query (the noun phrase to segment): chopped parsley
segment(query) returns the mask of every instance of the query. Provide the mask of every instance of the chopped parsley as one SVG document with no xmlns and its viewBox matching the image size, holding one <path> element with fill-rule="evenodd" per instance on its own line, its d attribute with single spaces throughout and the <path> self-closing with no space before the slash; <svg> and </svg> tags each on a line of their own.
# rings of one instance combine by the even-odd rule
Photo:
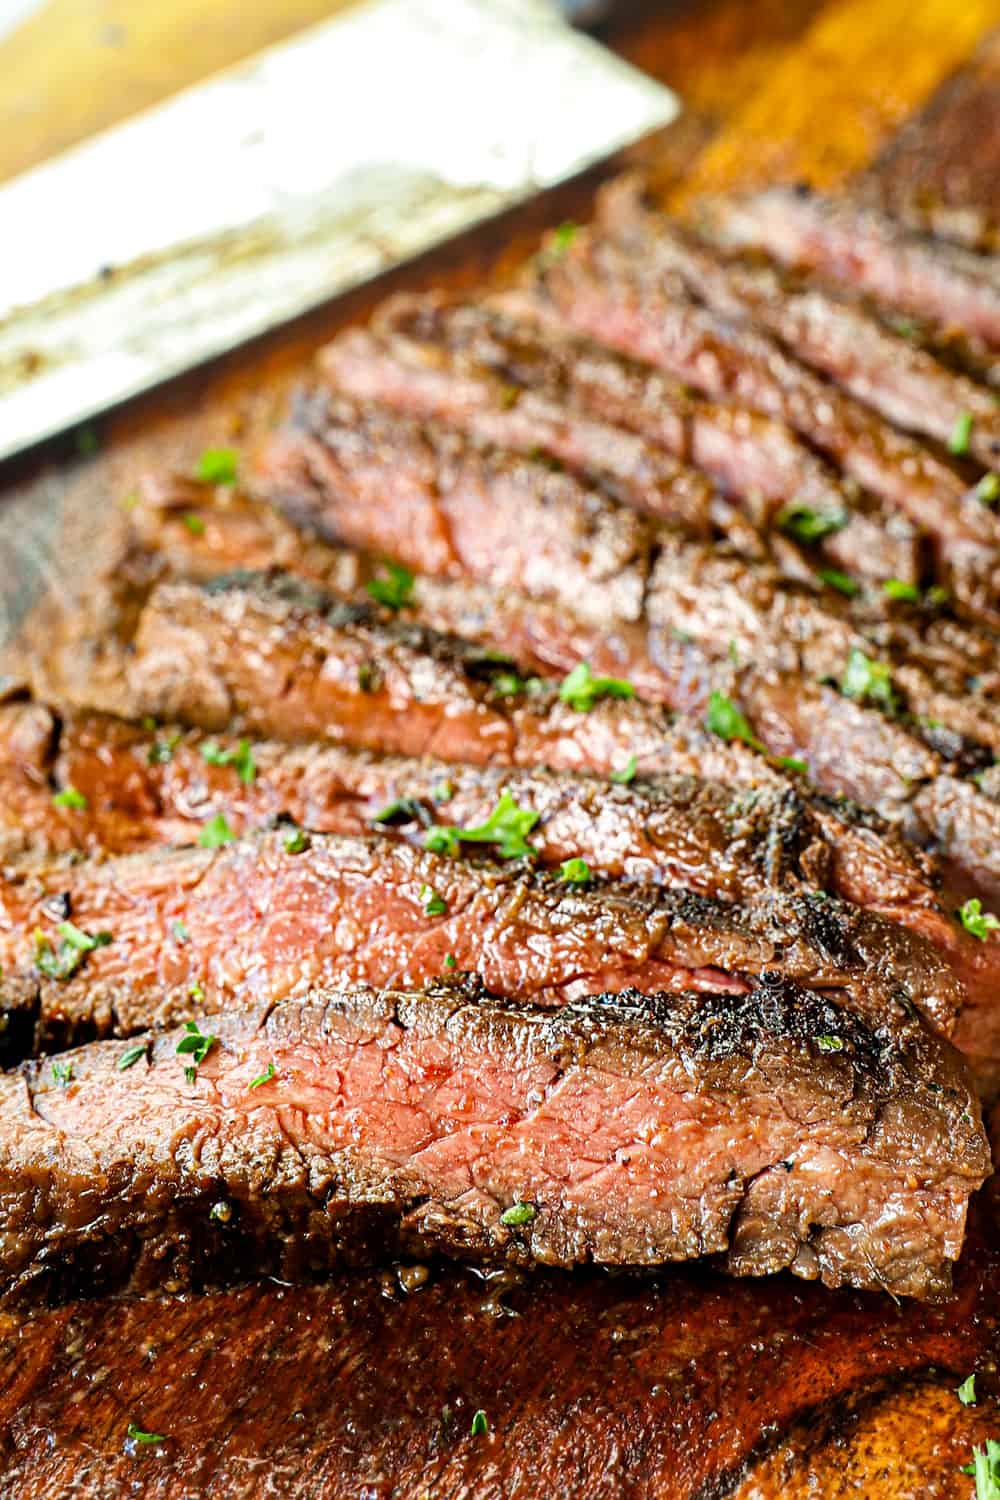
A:
<svg viewBox="0 0 1000 1500">
<path fill-rule="evenodd" d="M 559 868 L 558 878 L 561 883 L 573 885 L 582 885 L 588 883 L 591 878 L 591 871 L 586 861 L 578 857 L 574 857 L 563 861 Z"/>
<path fill-rule="evenodd" d="M 201 454 L 195 469 L 195 477 L 202 482 L 220 485 L 228 485 L 236 483 L 239 458 L 236 450 L 231 448 L 208 448 Z"/>
<path fill-rule="evenodd" d="M 185 512 L 182 518 L 184 524 L 188 531 L 193 535 L 200 535 L 204 533 L 205 529 L 205 522 L 196 512 Z"/>
<path fill-rule="evenodd" d="M 455 968 L 457 965 L 457 961 L 454 955 L 450 953 L 445 955 L 444 962 L 445 967 L 450 968 Z"/>
<path fill-rule="evenodd" d="M 126 1071 L 147 1054 L 148 1044 L 142 1043 L 128 1048 L 121 1056 L 116 1065 L 117 1071 Z"/>
<path fill-rule="evenodd" d="M 52 1065 L 52 1074 L 54 1082 L 61 1088 L 66 1088 L 73 1077 L 73 1062 L 65 1063 L 56 1060 Z"/>
<path fill-rule="evenodd" d="M 429 916 L 444 914 L 448 909 L 447 904 L 434 888 L 429 885 L 425 884 L 420 887 L 419 898 L 425 913 Z"/>
<path fill-rule="evenodd" d="M 962 1467 L 961 1472 L 974 1477 L 976 1485 L 976 1500 L 1000 1500 L 1000 1442 L 988 1438 L 984 1449 L 973 1446 L 973 1463 Z"/>
<path fill-rule="evenodd" d="M 560 684 L 559 698 L 577 712 L 589 712 L 599 699 L 606 697 L 629 699 L 635 696 L 634 685 L 622 679 L 593 675 L 589 663 L 580 661 Z"/>
<path fill-rule="evenodd" d="M 559 253 L 565 252 L 575 240 L 579 231 L 579 225 L 571 220 L 564 220 L 551 234 L 551 246 Z"/>
<path fill-rule="evenodd" d="M 956 1390 L 956 1394 L 960 1402 L 964 1405 L 976 1405 L 975 1384 L 976 1375 L 974 1371 L 968 1376 Z"/>
<path fill-rule="evenodd" d="M 386 805 L 371 817 L 371 821 L 376 824 L 391 825 L 412 822 L 428 822 L 423 808 L 418 800 L 411 798 L 398 798 Z"/>
<path fill-rule="evenodd" d="M 432 800 L 436 803 L 441 804 L 450 800 L 455 795 L 455 788 L 454 784 L 451 780 L 446 778 L 436 783 L 431 791 Z"/>
<path fill-rule="evenodd" d="M 947 445 L 950 452 L 957 456 L 968 455 L 973 425 L 973 418 L 971 413 L 967 411 L 962 411 L 956 417 L 949 436 Z"/>
<path fill-rule="evenodd" d="M 974 487 L 973 492 L 974 497 L 982 504 L 989 505 L 1000 499 L 1000 475 L 992 471 L 983 475 Z"/>
<path fill-rule="evenodd" d="M 285 834 L 283 843 L 286 852 L 293 855 L 304 852 L 310 846 L 310 839 L 303 829 L 297 827 Z"/>
<path fill-rule="evenodd" d="M 255 780 L 257 772 L 256 765 L 249 739 L 240 739 L 237 747 L 233 749 L 223 750 L 215 740 L 208 740 L 200 748 L 200 753 L 207 764 L 221 767 L 234 766 L 241 780 L 249 785 Z"/>
<path fill-rule="evenodd" d="M 367 583 L 366 588 L 369 595 L 377 603 L 393 610 L 399 610 L 409 602 L 415 583 L 414 575 L 407 569 L 397 564 L 387 561 L 382 564 L 387 576 L 373 579 Z"/>
<path fill-rule="evenodd" d="M 178 732 L 162 740 L 157 740 L 150 746 L 147 757 L 149 764 L 153 765 L 169 763 L 172 758 L 174 750 L 181 737 Z"/>
<path fill-rule="evenodd" d="M 36 929 L 34 961 L 36 968 L 47 977 L 62 980 L 68 979 L 75 973 L 90 952 L 111 943 L 112 937 L 109 932 L 87 933 L 67 920 L 59 924 L 56 930 L 62 941 L 57 952 L 48 937 Z"/>
<path fill-rule="evenodd" d="M 538 822 L 539 814 L 533 810 L 520 808 L 508 791 L 504 791 L 497 804 L 484 823 L 476 827 L 463 829 L 453 825 L 434 825 L 425 834 L 424 844 L 427 849 L 438 853 L 456 855 L 463 842 L 496 844 L 499 856 L 503 859 L 512 859 L 534 854 L 536 850 L 525 838 Z"/>
<path fill-rule="evenodd" d="M 1000 920 L 990 912 L 983 912 L 980 898 L 969 898 L 956 913 L 965 930 L 981 941 L 986 941 L 990 932 L 1000 929 Z"/>
<path fill-rule="evenodd" d="M 612 771 L 609 776 L 611 782 L 622 785 L 628 785 L 634 780 L 637 770 L 637 759 L 633 753 L 622 770 L 616 772 Z"/>
<path fill-rule="evenodd" d="M 893 689 L 889 664 L 870 658 L 856 646 L 851 651 L 840 686 L 844 695 L 860 702 L 869 701 L 891 712 L 897 707 L 897 699 Z"/>
<path fill-rule="evenodd" d="M 478 1409 L 473 1416 L 470 1430 L 471 1436 L 476 1437 L 488 1434 L 490 1429 L 489 1422 L 484 1410 Z"/>
<path fill-rule="evenodd" d="M 224 814 L 220 813 L 213 816 L 203 827 L 199 835 L 198 842 L 200 846 L 207 848 L 216 848 L 234 841 L 235 835 L 230 827 Z"/>
<path fill-rule="evenodd" d="M 190 933 L 185 923 L 180 919 L 176 919 L 171 924 L 171 935 L 178 944 L 183 944 L 190 941 Z"/>
<path fill-rule="evenodd" d="M 506 1227 L 520 1227 L 532 1222 L 537 1215 L 537 1209 L 533 1204 L 523 1201 L 518 1201 L 505 1211 L 500 1217 L 500 1223 Z"/>
<path fill-rule="evenodd" d="M 130 1441 L 142 1444 L 150 1444 L 162 1442 L 166 1440 L 164 1435 L 143 1431 L 134 1422 L 129 1422 L 127 1429 L 127 1437 Z"/>
<path fill-rule="evenodd" d="M 70 784 L 52 796 L 52 804 L 57 807 L 79 810 L 87 809 L 88 803 L 86 796 Z"/>
<path fill-rule="evenodd" d="M 791 772 L 798 774 L 807 775 L 809 770 L 808 763 L 800 758 L 796 757 L 777 756 L 773 759 L 778 766 Z"/>
<path fill-rule="evenodd" d="M 920 591 L 918 585 L 896 578 L 891 578 L 883 581 L 882 588 L 886 596 L 894 601 L 920 603 Z"/>
<path fill-rule="evenodd" d="M 791 501 L 778 512 L 776 519 L 777 527 L 805 544 L 818 541 L 842 529 L 847 524 L 848 516 L 844 511 L 825 512 L 817 510 L 802 501 Z"/>
<path fill-rule="evenodd" d="M 205 998 L 205 993 L 201 984 L 196 982 L 189 987 L 189 996 L 197 1002 L 202 1002 Z"/>
<path fill-rule="evenodd" d="M 842 1051 L 844 1047 L 844 1040 L 838 1036 L 826 1034 L 816 1037 L 816 1043 L 820 1051 L 829 1053 Z"/>
<path fill-rule="evenodd" d="M 706 712 L 705 725 L 708 730 L 727 741 L 739 740 L 757 750 L 763 750 L 764 746 L 755 736 L 747 719 L 731 700 L 726 695 L 714 690 L 710 696 Z"/>
<path fill-rule="evenodd" d="M 824 583 L 848 597 L 852 597 L 860 593 L 860 585 L 849 575 L 840 570 L 829 568 L 822 568 L 817 570 L 817 576 Z"/>
<path fill-rule="evenodd" d="M 197 1069 L 219 1040 L 215 1035 L 201 1033 L 198 1022 L 188 1020 L 185 1024 L 185 1032 L 176 1048 L 177 1056 L 191 1057 L 191 1062 L 184 1070 L 186 1079 L 189 1084 L 194 1082 Z"/>
<path fill-rule="evenodd" d="M 251 1089 L 255 1089 L 260 1087 L 271 1081 L 276 1076 L 276 1069 L 273 1061 L 270 1061 L 265 1071 L 254 1078 L 247 1086 Z"/>
</svg>

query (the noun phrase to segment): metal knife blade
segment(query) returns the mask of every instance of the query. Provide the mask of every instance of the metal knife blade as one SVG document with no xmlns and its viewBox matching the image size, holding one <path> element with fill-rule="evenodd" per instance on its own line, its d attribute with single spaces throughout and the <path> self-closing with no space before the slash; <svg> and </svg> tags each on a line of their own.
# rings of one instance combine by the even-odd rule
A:
<svg viewBox="0 0 1000 1500">
<path fill-rule="evenodd" d="M 0 458 L 259 334 L 601 158 L 675 117 L 677 97 L 568 26 L 545 0 L 372 0 L 191 89 L 0 187 Z"/>
</svg>

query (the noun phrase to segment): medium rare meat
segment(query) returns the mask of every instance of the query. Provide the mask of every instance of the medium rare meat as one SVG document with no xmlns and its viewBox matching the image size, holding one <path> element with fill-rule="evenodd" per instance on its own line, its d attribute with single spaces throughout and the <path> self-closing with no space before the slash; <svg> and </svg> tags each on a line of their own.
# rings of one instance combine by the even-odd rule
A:
<svg viewBox="0 0 1000 1500">
<path fill-rule="evenodd" d="M 860 307 L 816 285 L 799 285 L 769 268 L 725 262 L 664 216 L 644 210 L 640 201 L 621 190 L 612 198 L 606 194 L 604 223 L 610 223 L 666 271 L 677 274 L 697 297 L 722 315 L 752 322 L 769 331 L 800 359 L 818 369 L 897 426 L 930 436 L 947 447 L 958 424 L 970 421 L 967 450 L 987 468 L 1000 459 L 1000 413 L 993 393 L 960 373 L 951 370 L 925 350 Z M 973 493 L 969 504 L 981 503 Z"/>
<path fill-rule="evenodd" d="M 87 862 L 57 859 L 15 866 L 0 889 L 0 988 L 7 1054 L 170 1023 L 259 998 L 277 999 L 330 983 L 425 984 L 452 970 L 477 973 L 495 993 L 559 1004 L 602 989 L 747 989 L 749 975 L 773 970 L 810 985 L 849 992 L 855 1009 L 885 1021 L 915 1006 L 947 1033 L 965 998 L 946 962 L 919 936 L 832 897 L 767 891 L 739 906 L 679 889 L 587 881 L 435 853 L 384 838 L 344 838 L 279 831 L 228 843 L 225 823 L 206 824 L 209 845 Z M 531 811 L 504 806 L 490 827 L 475 831 L 506 859 L 530 852 Z M 456 852 L 473 834 L 437 841 Z"/>
<path fill-rule="evenodd" d="M 496 588 L 556 600 L 586 620 L 640 620 L 655 527 L 605 494 L 538 461 L 474 448 L 451 431 L 332 397 L 322 390 L 300 394 L 288 431 L 275 436 L 266 455 L 269 494 L 293 520 L 318 530 L 325 538 L 404 560 L 416 571 L 446 578 L 468 577 Z"/>
<path fill-rule="evenodd" d="M 290 1280 L 400 1252 L 555 1265 L 645 1265 L 715 1254 L 737 1275 L 762 1274 L 786 1267 L 807 1278 L 921 1297 L 942 1292 L 961 1245 L 968 1200 L 990 1167 L 978 1106 L 954 1055 L 912 1020 L 893 1036 L 824 998 L 771 978 L 740 994 L 601 995 L 554 1013 L 444 986 L 426 993 L 328 992 L 215 1019 L 210 1033 L 180 1031 L 132 1044 L 101 1043 L 65 1056 L 59 1077 L 45 1060 L 0 1079 L 0 1295 L 9 1303 L 115 1286 L 195 1285 L 261 1272 Z"/>
<path fill-rule="evenodd" d="M 344 393 L 454 425 L 482 441 L 527 452 L 545 451 L 569 465 L 617 477 L 620 499 L 698 532 L 716 525 L 738 549 L 759 556 L 760 545 L 724 502 L 704 494 L 692 505 L 689 490 L 664 471 L 664 450 L 706 471 L 727 493 L 741 497 L 752 524 L 767 529 L 784 505 L 794 502 L 842 518 L 844 524 L 823 539 L 823 549 L 834 562 L 863 555 L 862 531 L 867 535 L 869 553 L 890 551 L 894 577 L 916 578 L 919 564 L 916 542 L 903 526 L 887 531 L 789 430 L 753 412 L 712 405 L 653 371 L 593 345 L 548 331 L 543 339 L 530 323 L 475 304 L 449 305 L 432 298 L 395 298 L 381 311 L 372 330 L 350 330 L 322 352 L 322 369 Z"/>
<path fill-rule="evenodd" d="M 856 482 L 878 494 L 936 540 L 942 570 L 962 610 L 995 626 L 1000 620 L 995 519 L 983 505 L 968 503 L 963 479 L 916 440 L 898 432 L 860 404 L 787 355 L 769 335 L 723 317 L 691 298 L 678 280 L 667 277 L 647 258 L 611 236 L 581 232 L 566 252 L 549 263 L 518 301 L 524 311 L 534 308 L 544 321 L 555 316 L 578 332 L 604 342 L 626 354 L 656 364 L 719 399 L 737 401 L 787 423 L 836 460 Z"/>
<path fill-rule="evenodd" d="M 818 270 L 826 277 L 921 318 L 932 319 L 944 325 L 955 325 L 995 346 L 1000 345 L 1000 273 L 994 260 L 954 246 L 928 240 L 873 209 L 864 207 L 845 199 L 834 201 L 792 189 L 778 188 L 747 197 L 718 199 L 702 204 L 702 212 L 721 241 L 733 249 L 762 249 L 785 264 Z"/>
</svg>

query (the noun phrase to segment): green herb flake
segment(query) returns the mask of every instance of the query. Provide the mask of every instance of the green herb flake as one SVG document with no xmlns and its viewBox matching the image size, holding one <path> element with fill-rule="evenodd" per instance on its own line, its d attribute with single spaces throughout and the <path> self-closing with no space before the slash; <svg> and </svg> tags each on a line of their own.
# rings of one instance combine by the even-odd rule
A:
<svg viewBox="0 0 1000 1500">
<path fill-rule="evenodd" d="M 496 844 L 500 859 L 512 859 L 535 854 L 536 848 L 528 842 L 526 836 L 539 821 L 539 813 L 520 807 L 506 790 L 484 823 L 476 827 L 462 829 L 453 825 L 446 827 L 437 824 L 425 834 L 424 844 L 427 849 L 444 854 L 455 855 L 463 842 Z"/>
<path fill-rule="evenodd" d="M 171 935 L 178 944 L 183 944 L 190 941 L 190 933 L 185 923 L 180 919 L 176 919 L 171 924 Z"/>
<path fill-rule="evenodd" d="M 297 827 L 285 834 L 283 843 L 285 851 L 293 856 L 305 851 L 310 846 L 310 839 L 303 829 Z"/>
<path fill-rule="evenodd" d="M 231 485 L 236 482 L 238 469 L 239 457 L 237 451 L 231 448 L 208 448 L 201 454 L 195 469 L 195 477 L 202 482 L 218 485 Z"/>
<path fill-rule="evenodd" d="M 357 676 L 358 690 L 364 694 L 370 694 L 374 692 L 378 684 L 377 672 L 370 663 L 362 663 L 358 669 Z"/>
<path fill-rule="evenodd" d="M 975 1493 L 976 1500 L 1000 1500 L 1000 1442 L 988 1438 L 984 1449 L 973 1446 L 973 1463 L 962 1467 L 961 1472 L 974 1477 L 976 1486 Z"/>
<path fill-rule="evenodd" d="M 583 885 L 589 882 L 591 878 L 590 866 L 581 858 L 575 857 L 563 861 L 559 868 L 558 878 L 561 883 L 572 885 Z"/>
<path fill-rule="evenodd" d="M 800 758 L 796 757 L 777 756 L 773 758 L 776 765 L 795 774 L 807 775 L 809 771 L 808 763 Z"/>
<path fill-rule="evenodd" d="M 635 695 L 634 685 L 624 680 L 610 677 L 594 677 L 588 662 L 579 662 L 560 685 L 559 698 L 577 712 L 589 712 L 600 698 L 632 699 Z"/>
<path fill-rule="evenodd" d="M 276 1075 L 276 1069 L 273 1061 L 269 1062 L 266 1070 L 251 1080 L 248 1086 L 251 1089 L 256 1089 L 270 1082 Z"/>
<path fill-rule="evenodd" d="M 414 576 L 408 569 L 386 560 L 382 565 L 387 576 L 370 580 L 366 586 L 367 592 L 374 601 L 392 610 L 400 610 L 410 601 L 415 582 Z"/>
<path fill-rule="evenodd" d="M 201 847 L 210 848 L 216 848 L 234 841 L 235 835 L 230 827 L 224 814 L 219 813 L 212 817 L 203 827 L 199 835 L 198 842 Z"/>
<path fill-rule="evenodd" d="M 54 950 L 50 939 L 38 929 L 35 933 L 34 963 L 39 972 L 50 978 L 65 980 L 73 975 L 91 952 L 110 943 L 112 939 L 110 932 L 101 932 L 91 935 L 76 927 L 73 923 L 66 921 L 59 924 L 56 930 L 62 941 L 58 950 Z"/>
<path fill-rule="evenodd" d="M 183 523 L 188 531 L 193 535 L 202 535 L 205 531 L 205 522 L 196 512 L 186 512 L 182 517 Z"/>
<path fill-rule="evenodd" d="M 848 597 L 855 597 L 860 591 L 860 585 L 849 575 L 839 570 L 830 568 L 822 568 L 817 570 L 817 577 L 824 583 Z"/>
<path fill-rule="evenodd" d="M 893 689 L 889 664 L 869 658 L 860 648 L 854 647 L 851 652 L 840 686 L 844 695 L 860 702 L 869 701 L 891 712 L 897 708 L 897 699 Z"/>
<path fill-rule="evenodd" d="M 181 737 L 178 732 L 162 740 L 157 740 L 150 746 L 147 756 L 148 761 L 150 765 L 165 764 L 170 762 L 175 748 Z"/>
<path fill-rule="evenodd" d="M 98 435 L 92 426 L 82 426 L 75 432 L 75 446 L 77 454 L 82 457 L 88 457 L 94 455 L 100 447 Z"/>
<path fill-rule="evenodd" d="M 710 696 L 706 713 L 705 724 L 707 729 L 727 741 L 740 740 L 756 750 L 763 750 L 764 746 L 754 735 L 747 719 L 728 697 L 717 691 L 713 691 Z"/>
<path fill-rule="evenodd" d="M 197 1069 L 219 1040 L 215 1035 L 202 1033 L 197 1022 L 188 1020 L 185 1024 L 185 1031 L 175 1050 L 178 1056 L 190 1057 L 192 1063 L 184 1069 L 188 1083 L 193 1083 Z"/>
<path fill-rule="evenodd" d="M 210 765 L 222 767 L 233 766 L 244 784 L 250 784 L 256 779 L 257 769 L 249 739 L 242 738 L 234 749 L 223 750 L 215 740 L 207 740 L 200 748 L 201 757 Z"/>
<path fill-rule="evenodd" d="M 990 932 L 1000 929 L 1000 920 L 990 912 L 983 912 L 980 898 L 969 898 L 956 913 L 965 930 L 981 941 L 986 941 Z"/>
<path fill-rule="evenodd" d="M 975 1384 L 976 1376 L 974 1371 L 960 1385 L 955 1392 L 960 1402 L 964 1405 L 975 1405 L 977 1400 L 975 1392 Z"/>
<path fill-rule="evenodd" d="M 883 582 L 882 587 L 883 591 L 888 598 L 894 601 L 920 603 L 920 591 L 917 585 L 897 578 L 890 578 Z"/>
<path fill-rule="evenodd" d="M 446 913 L 448 909 L 447 904 L 434 888 L 427 884 L 420 887 L 419 899 L 426 915 L 432 916 Z"/>
<path fill-rule="evenodd" d="M 821 1052 L 833 1053 L 842 1051 L 845 1045 L 843 1039 L 838 1036 L 832 1035 L 821 1035 L 816 1038 L 816 1044 Z"/>
<path fill-rule="evenodd" d="M 371 821 L 375 824 L 393 825 L 412 822 L 425 822 L 422 805 L 414 798 L 398 798 L 387 804 L 372 816 Z"/>
<path fill-rule="evenodd" d="M 449 779 L 443 779 L 435 784 L 431 791 L 431 796 L 433 801 L 438 804 L 444 803 L 452 799 L 455 794 L 455 787 L 453 782 Z"/>
<path fill-rule="evenodd" d="M 637 772 L 637 759 L 633 753 L 622 770 L 610 773 L 609 780 L 615 784 L 628 785 L 634 780 Z"/>
<path fill-rule="evenodd" d="M 938 585 L 934 585 L 928 589 L 925 598 L 925 603 L 928 608 L 933 609 L 941 608 L 949 602 L 950 594 L 948 588 Z"/>
<path fill-rule="evenodd" d="M 455 968 L 457 965 L 457 961 L 454 955 L 450 953 L 445 955 L 444 962 L 445 967 L 450 968 Z"/>
<path fill-rule="evenodd" d="M 488 1419 L 484 1410 L 478 1409 L 473 1416 L 470 1430 L 471 1436 L 476 1437 L 487 1435 L 490 1429 L 490 1425 Z"/>
<path fill-rule="evenodd" d="M 968 455 L 973 425 L 973 415 L 967 411 L 963 411 L 956 416 L 949 436 L 947 445 L 950 452 L 957 456 Z"/>
<path fill-rule="evenodd" d="M 776 522 L 778 528 L 802 542 L 807 543 L 818 541 L 842 529 L 847 524 L 848 516 L 844 511 L 819 511 L 803 502 L 791 501 L 777 513 Z"/>
<path fill-rule="evenodd" d="M 147 1055 L 148 1044 L 142 1043 L 129 1048 L 119 1057 L 116 1067 L 118 1071 L 125 1071 L 129 1069 L 142 1058 Z"/>
<path fill-rule="evenodd" d="M 537 1209 L 533 1204 L 523 1201 L 518 1201 L 505 1211 L 500 1217 L 500 1223 L 505 1227 L 520 1227 L 530 1223 L 537 1217 Z"/>
<path fill-rule="evenodd" d="M 190 986 L 188 991 L 189 997 L 199 1003 L 203 1002 L 205 998 L 205 993 L 201 984 L 196 982 Z"/>
<path fill-rule="evenodd" d="M 73 1062 L 65 1063 L 56 1060 L 52 1065 L 52 1076 L 55 1083 L 61 1088 L 65 1089 L 73 1077 Z"/>
<path fill-rule="evenodd" d="M 990 505 L 1000 499 L 1000 475 L 991 471 L 982 476 L 974 487 L 973 492 L 974 498 L 984 505 Z"/>
<path fill-rule="evenodd" d="M 72 785 L 68 785 L 59 792 L 52 796 L 52 804 L 57 807 L 78 810 L 85 810 L 88 805 L 87 797 Z"/>
<path fill-rule="evenodd" d="M 133 1422 L 129 1422 L 127 1428 L 127 1440 L 141 1444 L 153 1444 L 162 1442 L 166 1440 L 164 1435 L 148 1432 L 141 1429 Z"/>
</svg>

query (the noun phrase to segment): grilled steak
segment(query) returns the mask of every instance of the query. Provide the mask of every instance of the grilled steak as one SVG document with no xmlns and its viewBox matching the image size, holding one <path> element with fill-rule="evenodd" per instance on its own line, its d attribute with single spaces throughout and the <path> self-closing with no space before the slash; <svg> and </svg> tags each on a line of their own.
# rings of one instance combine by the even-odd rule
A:
<svg viewBox="0 0 1000 1500">
<path fill-rule="evenodd" d="M 442 855 L 383 838 L 362 839 L 275 832 L 236 842 L 86 863 L 58 860 L 18 866 L 0 890 L 0 984 L 8 1052 L 133 1031 L 263 997 L 277 999 L 319 985 L 361 982 L 424 984 L 453 969 L 477 973 L 494 992 L 555 1004 L 603 989 L 748 988 L 746 976 L 774 970 L 802 982 L 850 992 L 856 1010 L 883 1018 L 917 1006 L 947 1033 L 965 997 L 946 964 L 918 935 L 833 898 L 771 892 L 738 907 L 679 889 L 584 882 Z M 489 828 L 440 841 L 451 849 L 475 841 L 491 843 L 505 858 L 531 851 L 524 839 L 532 826 L 514 814 Z M 207 825 L 216 839 L 227 832 L 219 823 Z"/>
<path fill-rule="evenodd" d="M 931 318 L 945 325 L 955 325 L 993 345 L 1000 344 L 1000 275 L 994 262 L 956 246 L 928 241 L 876 211 L 844 200 L 829 201 L 805 192 L 776 188 L 750 197 L 714 200 L 701 207 L 714 232 L 731 249 L 763 249 L 785 264 L 806 267 L 920 318 Z"/>
<path fill-rule="evenodd" d="M 132 1065 L 122 1044 L 97 1044 L 66 1056 L 60 1077 L 45 1060 L 0 1080 L 0 1294 L 10 1301 L 128 1283 L 184 1285 L 266 1271 L 287 1280 L 401 1251 L 523 1263 L 641 1265 L 718 1253 L 738 1275 L 789 1269 L 806 1278 L 925 1297 L 944 1289 L 961 1244 L 968 1201 L 990 1166 L 978 1106 L 952 1053 L 913 1021 L 894 1037 L 821 997 L 772 979 L 740 994 L 601 995 L 554 1014 L 444 987 L 427 993 L 336 992 L 217 1018 L 208 1048 L 185 1068 L 187 1030 L 144 1040 Z"/>
<path fill-rule="evenodd" d="M 664 450 L 701 467 L 729 493 L 740 496 L 754 526 L 767 527 L 784 504 L 792 502 L 842 517 L 853 536 L 844 538 L 839 527 L 823 542 L 833 561 L 861 550 L 858 528 L 869 527 L 869 544 L 891 549 L 902 578 L 917 577 L 917 552 L 912 535 L 885 536 L 874 518 L 865 516 L 834 475 L 785 428 L 753 412 L 717 406 L 695 397 L 654 372 L 600 348 L 550 332 L 543 340 L 531 324 L 473 304 L 446 305 L 435 299 L 399 298 L 384 307 L 373 330 L 351 330 L 322 352 L 322 368 L 340 389 L 357 400 L 371 399 L 421 417 L 443 420 L 481 441 L 529 453 L 546 452 L 573 467 L 614 476 L 619 498 L 698 533 L 717 526 L 738 549 L 760 556 L 760 543 L 725 503 L 678 481 Z"/>
<path fill-rule="evenodd" d="M 857 398 L 899 427 L 928 435 L 947 446 L 959 422 L 972 418 L 967 450 L 989 468 L 1000 455 L 1000 416 L 994 395 L 978 383 L 946 367 L 931 354 L 865 310 L 815 285 L 799 286 L 770 269 L 723 262 L 665 217 L 645 211 L 633 195 L 618 194 L 612 199 L 605 195 L 605 224 L 611 216 L 616 228 L 666 271 L 678 275 L 690 290 L 721 315 L 753 322 L 770 332 L 800 359 L 827 374 Z"/>
<path fill-rule="evenodd" d="M 914 440 L 895 431 L 870 411 L 788 356 L 770 336 L 725 318 L 687 296 L 682 283 L 667 279 L 654 262 L 612 237 L 581 233 L 566 252 L 549 264 L 519 305 L 526 310 L 534 307 L 543 319 L 557 316 L 577 331 L 684 378 L 716 399 L 733 399 L 787 423 L 839 462 L 854 480 L 878 494 L 938 542 L 940 563 L 962 608 L 995 626 L 999 620 L 995 519 L 980 505 L 967 503 L 963 479 Z"/>
</svg>

